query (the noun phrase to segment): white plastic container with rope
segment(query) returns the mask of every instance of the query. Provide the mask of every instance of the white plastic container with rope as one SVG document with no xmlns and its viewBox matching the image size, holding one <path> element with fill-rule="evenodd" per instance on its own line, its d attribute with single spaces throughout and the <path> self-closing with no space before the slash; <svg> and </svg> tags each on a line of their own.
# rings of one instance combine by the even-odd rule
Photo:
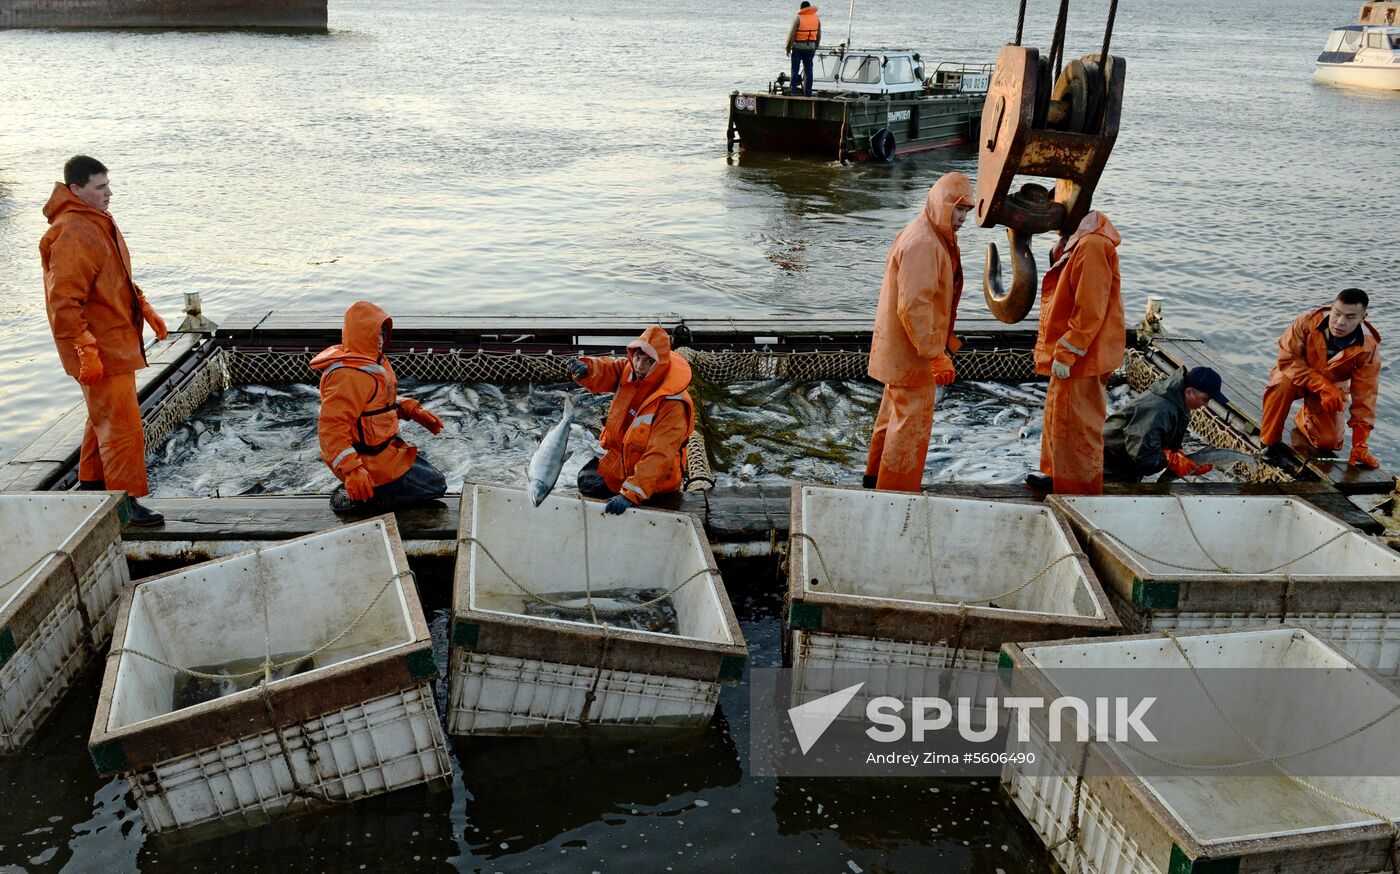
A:
<svg viewBox="0 0 1400 874">
<path fill-rule="evenodd" d="M 231 830 L 310 808 L 351 801 L 421 783 L 446 783 L 451 777 L 446 745 L 434 701 L 432 678 L 437 675 L 431 640 L 393 516 L 382 516 L 140 581 L 123 592 L 89 746 L 97 770 L 126 777 L 149 832 L 194 828 L 201 832 Z M 195 680 L 215 692 L 190 696 Z"/>
<path fill-rule="evenodd" d="M 62 698 L 77 673 L 94 660 L 112 632 L 117 597 L 128 579 L 128 567 L 121 548 L 120 494 L 103 492 L 51 493 L 0 494 L 0 753 L 15 752 L 35 736 L 42 722 Z"/>
<path fill-rule="evenodd" d="M 848 686 L 857 676 L 867 683 L 849 707 L 855 715 L 871 696 L 906 694 L 905 682 L 941 684 L 944 697 L 970 696 L 978 701 L 995 691 L 998 650 L 1004 642 L 1044 640 L 1114 633 L 1121 627 L 1076 540 L 1056 511 L 1038 504 L 922 495 L 848 487 L 793 485 L 788 600 L 784 618 L 797 698 L 809 700 Z M 894 676 L 880 671 L 886 668 L 911 668 Z"/>
<path fill-rule="evenodd" d="M 1052 701 L 1130 697 L 1133 707 L 1148 697 L 1155 699 L 1141 720 L 1154 738 L 1116 736 L 1118 716 L 1109 716 L 1108 742 L 1081 742 L 1071 719 L 1062 722 L 1058 740 L 1052 743 L 1048 709 L 1028 711 L 1027 739 L 1009 731 L 1002 785 L 1063 870 L 1080 874 L 1241 874 L 1248 872 L 1359 874 L 1396 871 L 1400 786 L 1393 755 L 1400 742 L 1400 696 L 1332 643 L 1304 628 L 1290 627 L 1171 632 L 1116 638 L 1005 646 L 1001 673 L 1013 695 Z M 1090 739 L 1104 729 L 1089 706 Z"/>
<path fill-rule="evenodd" d="M 1400 677 L 1400 555 L 1328 514 L 1297 498 L 1268 496 L 1052 496 L 1047 502 L 1063 511 L 1082 543 L 1129 631 L 1220 628 L 1290 623 L 1310 627 L 1336 642 L 1364 666 L 1390 678 Z"/>
<path fill-rule="evenodd" d="M 702 726 L 712 718 L 722 681 L 741 679 L 746 654 L 743 637 L 700 524 L 690 515 L 634 508 L 618 516 L 604 516 L 602 503 L 551 495 L 536 509 L 524 491 L 468 483 L 463 485 L 450 645 L 449 733 L 459 735 L 549 734 L 589 725 L 659 727 Z M 643 610 L 662 605 L 674 614 L 674 629 L 615 627 L 606 621 L 611 614 Z M 649 593 L 645 599 L 610 608 L 617 600 L 603 595 L 625 590 Z"/>
</svg>

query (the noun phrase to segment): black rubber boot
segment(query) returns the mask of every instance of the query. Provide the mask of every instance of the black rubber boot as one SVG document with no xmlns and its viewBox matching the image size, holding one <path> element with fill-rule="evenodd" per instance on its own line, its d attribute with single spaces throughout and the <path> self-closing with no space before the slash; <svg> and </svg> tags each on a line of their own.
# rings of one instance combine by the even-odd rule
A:
<svg viewBox="0 0 1400 874">
<path fill-rule="evenodd" d="M 1286 471 L 1291 471 L 1297 468 L 1298 464 L 1289 448 L 1283 442 L 1276 442 L 1266 447 L 1260 457 L 1263 462 Z"/>
<path fill-rule="evenodd" d="M 93 491 L 106 490 L 105 482 L 101 480 L 80 480 L 76 490 Z"/>
<path fill-rule="evenodd" d="M 878 477 L 870 475 L 863 475 L 862 480 L 862 487 L 866 489 L 875 489 L 877 485 Z"/>
<path fill-rule="evenodd" d="M 126 500 L 129 519 L 128 524 L 141 527 L 148 527 L 163 524 L 164 519 L 163 515 L 142 505 L 132 498 L 127 496 Z"/>
<path fill-rule="evenodd" d="M 1053 489 L 1053 479 L 1045 474 L 1038 472 L 1032 472 L 1025 477 L 1025 483 L 1035 489 L 1048 492 Z"/>
</svg>

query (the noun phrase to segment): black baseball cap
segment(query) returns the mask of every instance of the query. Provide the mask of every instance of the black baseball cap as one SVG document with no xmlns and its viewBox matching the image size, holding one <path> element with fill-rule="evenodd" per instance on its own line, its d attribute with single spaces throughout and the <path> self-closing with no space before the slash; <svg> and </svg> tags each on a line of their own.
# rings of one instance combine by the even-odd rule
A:
<svg viewBox="0 0 1400 874">
<path fill-rule="evenodd" d="M 1190 369 L 1185 378 L 1185 386 L 1205 393 L 1213 400 L 1223 405 L 1228 404 L 1228 400 L 1221 390 L 1222 380 L 1219 374 L 1212 368 L 1201 366 Z"/>
</svg>

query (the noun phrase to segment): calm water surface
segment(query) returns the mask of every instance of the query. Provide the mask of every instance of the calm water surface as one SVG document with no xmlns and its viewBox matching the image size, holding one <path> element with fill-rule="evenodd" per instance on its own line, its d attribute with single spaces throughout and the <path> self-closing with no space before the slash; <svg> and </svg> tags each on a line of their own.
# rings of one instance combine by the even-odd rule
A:
<svg viewBox="0 0 1400 874">
<path fill-rule="evenodd" d="M 976 152 L 965 148 L 873 167 L 778 159 L 727 161 L 723 139 L 728 92 L 763 85 L 786 66 L 780 47 L 794 3 L 579 1 L 569 4 L 332 0 L 329 36 L 207 33 L 0 32 L 0 459 L 15 451 L 80 397 L 60 371 L 45 320 L 36 244 L 46 225 L 39 211 L 69 154 L 89 151 L 112 167 L 115 213 L 134 251 L 137 278 L 167 319 L 177 316 L 181 291 L 201 291 L 212 318 L 246 307 L 337 309 L 366 296 L 394 311 L 785 313 L 872 313 L 886 249 L 941 171 L 975 171 Z M 146 839 L 122 784 L 95 778 L 83 751 L 96 688 L 90 680 L 29 755 L 1 764 L 0 866 L 37 871 L 202 870 L 258 866 L 310 870 L 426 864 L 472 870 L 750 869 L 1043 871 L 1034 840 L 989 785 L 762 781 L 746 776 L 746 690 L 726 690 L 720 722 L 693 742 L 618 746 L 531 744 L 459 747 L 453 792 L 402 796 L 197 847 L 166 847 Z M 1400 96 L 1317 86 L 1310 73 L 1328 27 L 1354 20 L 1358 3 L 1311 0 L 1151 3 L 1123 0 L 1113 47 L 1130 60 L 1122 132 L 1095 202 L 1119 224 L 1127 311 L 1136 316 L 1149 293 L 1164 297 L 1169 323 L 1209 339 L 1223 355 L 1263 380 L 1286 321 L 1350 284 L 1373 292 L 1372 318 L 1384 336 L 1396 330 L 1397 210 L 1392 168 L 1400 126 Z M 927 58 L 988 61 L 1015 28 L 1012 0 L 862 1 L 854 25 L 856 43 L 916 46 Z M 778 662 L 771 580 L 752 580 L 753 596 L 735 592 L 757 665 Z M 1400 410 L 1387 369 L 1374 448 L 1390 464 L 1400 463 Z M 1068 53 L 1097 51 L 1106 2 L 1074 4 Z M 980 273 L 982 246 L 1002 233 L 972 228 L 962 234 L 969 277 Z M 1032 2 L 1027 41 L 1047 44 L 1055 3 Z M 829 37 L 845 32 L 845 8 L 824 9 Z"/>
</svg>

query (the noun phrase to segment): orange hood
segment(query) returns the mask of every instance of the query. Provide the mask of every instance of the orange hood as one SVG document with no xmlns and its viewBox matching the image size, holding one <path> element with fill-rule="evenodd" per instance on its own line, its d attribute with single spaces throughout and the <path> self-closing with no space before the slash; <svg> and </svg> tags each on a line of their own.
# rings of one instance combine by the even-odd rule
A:
<svg viewBox="0 0 1400 874">
<path fill-rule="evenodd" d="M 628 350 L 639 349 L 656 361 L 656 365 L 641 382 L 651 385 L 661 384 L 670 367 L 671 343 L 668 335 L 665 330 L 658 326 L 651 326 L 644 330 L 638 339 L 628 343 Z M 632 380 L 631 368 L 629 360 L 626 380 Z"/>
<path fill-rule="evenodd" d="M 114 223 L 109 213 L 95 209 L 76 195 L 62 182 L 56 182 L 51 196 L 43 208 L 43 213 L 51 224 L 67 212 L 86 213 L 88 217 L 109 227 Z"/>
<path fill-rule="evenodd" d="M 1095 209 L 1086 214 L 1072 235 L 1061 240 L 1052 250 L 1056 263 L 1065 258 L 1084 237 L 1095 234 L 1105 237 L 1115 248 L 1121 243 L 1121 235 L 1105 214 Z"/>
<path fill-rule="evenodd" d="M 924 216 L 940 235 L 949 240 L 956 239 L 952 225 L 954 207 L 959 205 L 971 207 L 975 204 L 972 186 L 969 180 L 963 173 L 954 171 L 944 174 L 929 190 L 924 210 Z"/>
<path fill-rule="evenodd" d="M 392 328 L 392 320 L 384 310 L 374 303 L 366 301 L 357 301 L 348 308 L 345 314 L 342 332 L 342 342 L 319 353 L 309 365 L 314 369 L 323 369 L 339 359 L 358 358 L 373 362 L 380 359 L 378 339 L 383 328 Z"/>
</svg>

